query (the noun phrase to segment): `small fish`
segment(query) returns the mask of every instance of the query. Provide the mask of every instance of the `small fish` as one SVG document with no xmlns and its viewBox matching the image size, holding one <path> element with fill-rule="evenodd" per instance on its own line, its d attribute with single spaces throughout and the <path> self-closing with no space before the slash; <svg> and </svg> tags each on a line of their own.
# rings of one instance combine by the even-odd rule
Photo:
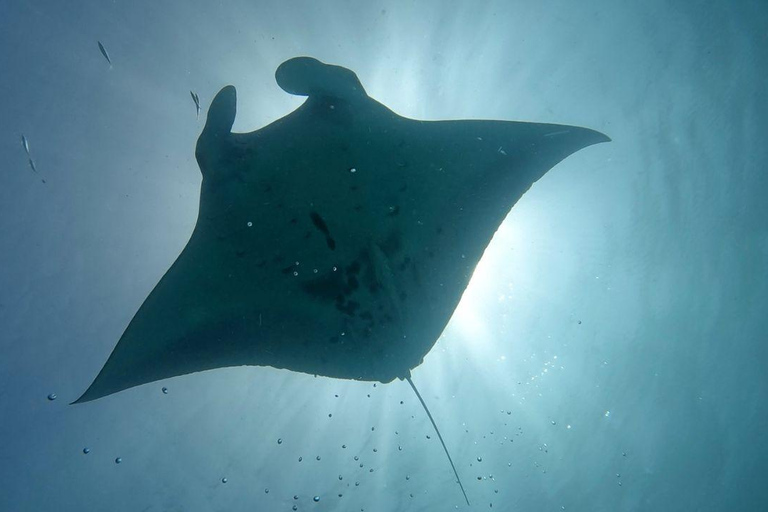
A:
<svg viewBox="0 0 768 512">
<path fill-rule="evenodd" d="M 196 118 L 199 119 L 200 107 L 199 98 L 197 94 L 192 91 L 190 91 L 191 96 L 195 104 L 196 108 Z"/>
<path fill-rule="evenodd" d="M 28 159 L 28 162 L 31 169 L 35 174 L 39 176 L 39 173 L 34 162 L 30 156 Z M 41 178 L 42 183 L 46 183 L 45 179 Z"/>
<path fill-rule="evenodd" d="M 22 145 L 28 157 L 30 157 L 30 152 L 29 145 L 28 141 L 24 135 L 22 133 L 21 138 Z"/>
<path fill-rule="evenodd" d="M 100 51 L 105 58 L 112 67 L 112 62 L 107 51 L 103 45 L 100 41 L 97 41 Z"/>
</svg>

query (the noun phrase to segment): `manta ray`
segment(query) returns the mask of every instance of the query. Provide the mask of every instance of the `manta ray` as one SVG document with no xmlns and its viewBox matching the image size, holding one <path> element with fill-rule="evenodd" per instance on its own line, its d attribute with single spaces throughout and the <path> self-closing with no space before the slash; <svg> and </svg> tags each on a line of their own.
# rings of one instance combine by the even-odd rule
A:
<svg viewBox="0 0 768 512">
<path fill-rule="evenodd" d="M 423 121 L 402 117 L 367 95 L 354 71 L 306 57 L 296 57 L 281 64 L 274 75 L 279 86 L 288 93 L 308 97 L 299 109 L 252 133 L 231 133 L 236 113 L 236 89 L 226 85 L 212 101 L 195 151 L 202 177 L 198 221 L 185 248 L 139 308 L 94 382 L 74 404 L 91 401 L 139 385 L 204 370 L 245 365 L 267 366 L 326 377 L 387 383 L 397 379 L 407 379 L 430 418 L 468 503 L 461 480 L 429 411 L 411 379 L 410 371 L 419 365 L 443 332 L 496 230 L 519 198 L 552 167 L 575 151 L 611 139 L 599 132 L 575 126 L 487 120 Z"/>
</svg>

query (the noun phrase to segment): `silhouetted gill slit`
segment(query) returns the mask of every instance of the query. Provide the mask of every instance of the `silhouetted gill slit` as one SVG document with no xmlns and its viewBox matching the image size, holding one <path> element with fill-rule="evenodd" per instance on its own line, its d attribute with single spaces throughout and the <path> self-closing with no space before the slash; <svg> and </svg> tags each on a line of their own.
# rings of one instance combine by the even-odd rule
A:
<svg viewBox="0 0 768 512">
<path fill-rule="evenodd" d="M 465 498 L 467 505 L 471 506 L 457 471 L 446 446 L 435 422 L 427 406 L 413 382 L 409 374 L 405 377 L 413 390 L 424 409 L 440 441 L 455 475 L 458 483 Z"/>
</svg>

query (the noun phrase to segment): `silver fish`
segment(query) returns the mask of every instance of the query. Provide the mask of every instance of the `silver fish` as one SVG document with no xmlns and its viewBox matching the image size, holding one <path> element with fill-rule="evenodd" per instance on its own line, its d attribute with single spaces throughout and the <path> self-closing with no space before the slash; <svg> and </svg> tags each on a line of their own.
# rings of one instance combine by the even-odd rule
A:
<svg viewBox="0 0 768 512">
<path fill-rule="evenodd" d="M 192 91 L 190 91 L 191 96 L 195 104 L 196 108 L 196 118 L 199 119 L 200 107 L 199 98 L 197 94 Z"/>
<path fill-rule="evenodd" d="M 30 151 L 28 141 L 24 135 L 22 133 L 21 137 L 22 145 L 29 158 L 30 156 Z"/>
<path fill-rule="evenodd" d="M 112 62 L 107 51 L 103 45 L 100 41 L 97 41 L 98 45 L 99 48 L 102 54 L 111 66 Z"/>
<path fill-rule="evenodd" d="M 36 166 L 34 162 L 30 156 L 28 159 L 29 165 L 31 169 L 36 175 L 40 176 L 39 172 L 37 171 Z M 41 177 L 41 182 L 45 184 L 46 180 Z"/>
</svg>

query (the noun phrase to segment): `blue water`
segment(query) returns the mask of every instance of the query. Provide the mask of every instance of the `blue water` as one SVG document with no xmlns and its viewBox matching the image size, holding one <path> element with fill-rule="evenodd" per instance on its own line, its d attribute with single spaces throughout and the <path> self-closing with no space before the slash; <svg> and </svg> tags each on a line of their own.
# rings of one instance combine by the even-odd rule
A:
<svg viewBox="0 0 768 512">
<path fill-rule="evenodd" d="M 768 351 L 768 121 L 768 3 L 757 1 L 498 1 L 22 2 L 0 2 L 0 441 L 0 511 L 291 511 L 396 511 L 467 510 L 538 511 L 768 511 L 767 361 Z M 305 54 L 355 70 L 370 95 L 404 116 L 422 119 L 481 118 L 574 124 L 606 132 L 614 142 L 589 148 L 565 160 L 532 187 L 502 224 L 448 328 L 413 376 L 440 427 L 473 506 L 467 507 L 427 417 L 405 381 L 382 385 L 329 379 L 259 367 L 217 370 L 156 382 L 86 404 L 69 406 L 90 384 L 137 308 L 186 243 L 195 224 L 201 183 L 193 149 L 211 98 L 226 83 L 238 86 L 237 131 L 251 131 L 283 116 L 303 101 L 278 89 L 272 74 L 281 61 Z M 198 92 L 203 110 L 198 121 L 189 90 Z M 111 68 L 97 46 L 99 40 L 110 54 Z"/>
</svg>

